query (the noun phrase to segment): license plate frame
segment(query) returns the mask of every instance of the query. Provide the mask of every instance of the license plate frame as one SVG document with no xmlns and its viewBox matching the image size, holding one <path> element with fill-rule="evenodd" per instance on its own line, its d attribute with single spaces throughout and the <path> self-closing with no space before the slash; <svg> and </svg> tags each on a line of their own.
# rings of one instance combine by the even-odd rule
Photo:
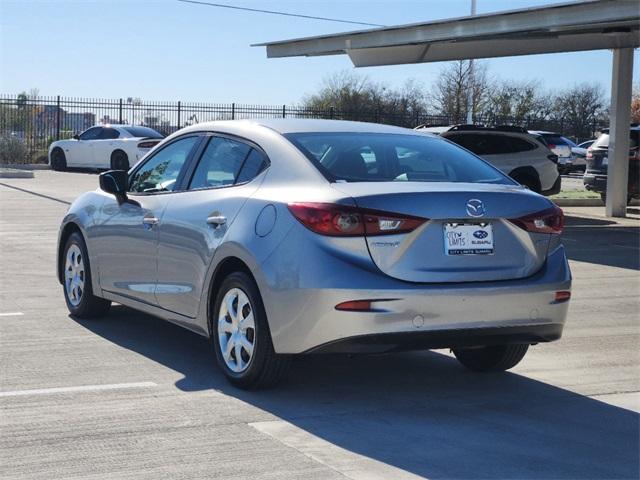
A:
<svg viewBox="0 0 640 480">
<path fill-rule="evenodd" d="M 491 222 L 476 222 L 463 221 L 459 222 L 447 222 L 443 223 L 443 238 L 445 255 L 450 256 L 485 255 L 493 255 L 495 252 L 495 242 L 493 232 L 493 226 Z"/>
</svg>

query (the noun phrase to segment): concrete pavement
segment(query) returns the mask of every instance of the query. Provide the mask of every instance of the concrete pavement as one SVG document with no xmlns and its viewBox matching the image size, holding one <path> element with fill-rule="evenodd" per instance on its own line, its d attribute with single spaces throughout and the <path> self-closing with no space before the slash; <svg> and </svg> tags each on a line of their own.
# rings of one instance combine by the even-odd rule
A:
<svg viewBox="0 0 640 480">
<path fill-rule="evenodd" d="M 467 372 L 445 351 L 351 358 L 342 356 L 300 358 L 295 362 L 289 380 L 275 390 L 248 393 L 230 387 L 215 366 L 206 340 L 178 327 L 116 305 L 107 318 L 95 322 L 69 318 L 54 272 L 56 234 L 60 219 L 74 196 L 97 185 L 96 175 L 39 171 L 34 179 L 0 179 L 0 477 L 4 479 L 43 478 L 238 478 L 300 479 L 441 478 L 635 478 L 639 477 L 640 345 L 639 221 L 612 222 L 602 217 L 597 210 L 569 208 L 565 240 L 575 280 L 567 328 L 561 341 L 533 347 L 523 362 L 509 373 L 480 375 Z"/>
</svg>

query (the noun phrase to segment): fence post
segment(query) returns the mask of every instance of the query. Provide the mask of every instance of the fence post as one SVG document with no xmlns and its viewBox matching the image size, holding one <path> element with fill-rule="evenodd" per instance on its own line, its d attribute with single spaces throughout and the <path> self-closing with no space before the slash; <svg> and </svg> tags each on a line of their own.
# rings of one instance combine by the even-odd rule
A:
<svg viewBox="0 0 640 480">
<path fill-rule="evenodd" d="M 564 134 L 564 117 L 561 117 L 560 128 L 560 134 Z"/>
<path fill-rule="evenodd" d="M 335 114 L 334 106 L 331 106 L 330 109 L 329 114 L 330 112 L 330 119 L 333 119 Z"/>
<path fill-rule="evenodd" d="M 56 140 L 60 140 L 61 124 L 61 106 L 60 97 L 58 94 L 56 104 L 57 107 L 56 110 Z"/>
<path fill-rule="evenodd" d="M 181 119 L 181 101 L 178 101 L 177 104 L 177 128 L 180 129 Z"/>
<path fill-rule="evenodd" d="M 122 124 L 123 122 L 123 100 L 121 97 L 119 100 L 119 124 Z"/>
<path fill-rule="evenodd" d="M 235 102 L 233 102 L 232 105 L 231 116 L 233 121 L 235 118 Z"/>
<path fill-rule="evenodd" d="M 282 118 L 286 118 L 286 105 L 283 105 L 282 108 Z"/>
</svg>

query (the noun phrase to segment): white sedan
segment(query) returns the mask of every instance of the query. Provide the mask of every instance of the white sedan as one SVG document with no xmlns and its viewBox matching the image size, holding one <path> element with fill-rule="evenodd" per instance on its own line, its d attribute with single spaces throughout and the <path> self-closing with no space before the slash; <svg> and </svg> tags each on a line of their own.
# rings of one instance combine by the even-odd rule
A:
<svg viewBox="0 0 640 480">
<path fill-rule="evenodd" d="M 75 135 L 72 139 L 54 141 L 49 148 L 49 164 L 53 170 L 64 170 L 68 167 L 126 170 L 133 166 L 148 152 L 163 139 L 163 135 L 149 127 L 128 125 L 102 125 L 89 128 L 79 135 Z"/>
</svg>

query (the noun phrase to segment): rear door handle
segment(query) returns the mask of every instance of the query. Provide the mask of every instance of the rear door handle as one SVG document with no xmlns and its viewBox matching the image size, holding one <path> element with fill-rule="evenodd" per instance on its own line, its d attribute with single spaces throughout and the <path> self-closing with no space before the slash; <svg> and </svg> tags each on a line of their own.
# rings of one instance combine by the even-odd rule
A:
<svg viewBox="0 0 640 480">
<path fill-rule="evenodd" d="M 207 218 L 207 224 L 212 225 L 214 228 L 225 224 L 227 220 L 225 216 L 219 215 L 212 215 Z"/>
</svg>

